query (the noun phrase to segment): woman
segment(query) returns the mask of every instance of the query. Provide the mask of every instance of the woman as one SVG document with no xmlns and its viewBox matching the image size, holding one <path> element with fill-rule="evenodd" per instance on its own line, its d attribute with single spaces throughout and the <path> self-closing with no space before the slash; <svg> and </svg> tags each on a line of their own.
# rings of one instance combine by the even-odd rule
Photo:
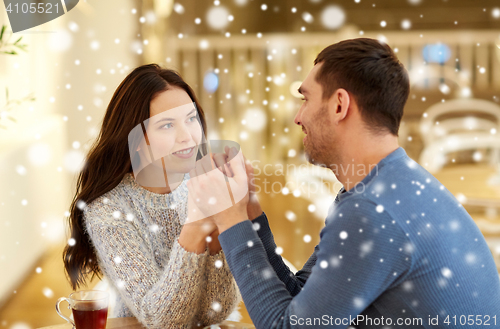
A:
<svg viewBox="0 0 500 329">
<path fill-rule="evenodd" d="M 113 317 L 135 317 L 148 328 L 188 328 L 221 322 L 231 313 L 238 301 L 238 291 L 218 243 L 216 227 L 210 219 L 184 225 L 187 211 L 187 175 L 203 152 L 200 146 L 206 127 L 204 114 L 191 88 L 174 71 L 163 69 L 155 64 L 140 66 L 129 74 L 116 90 L 106 111 L 99 137 L 88 154 L 86 164 L 78 178 L 76 194 L 71 205 L 69 221 L 73 243 L 67 245 L 63 255 L 65 268 L 73 289 L 85 284 L 88 274 L 107 277 L 118 296 Z M 158 173 L 159 166 L 167 174 L 163 182 L 151 183 L 151 177 Z M 129 138 L 143 126 L 146 132 L 142 138 Z M 162 153 L 156 162 L 151 157 L 158 158 L 158 152 Z"/>
</svg>

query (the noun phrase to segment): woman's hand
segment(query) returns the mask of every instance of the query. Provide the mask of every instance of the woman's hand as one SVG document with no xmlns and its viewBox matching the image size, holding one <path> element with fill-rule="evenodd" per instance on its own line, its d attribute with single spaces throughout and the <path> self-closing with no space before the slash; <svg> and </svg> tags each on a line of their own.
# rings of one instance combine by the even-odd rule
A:
<svg viewBox="0 0 500 329">
<path fill-rule="evenodd" d="M 218 239 L 219 233 L 218 229 L 214 230 L 207 240 L 208 242 L 208 247 L 210 255 L 215 255 L 221 251 L 223 249 L 222 248 Z"/>
<path fill-rule="evenodd" d="M 181 231 L 178 241 L 181 246 L 187 251 L 192 252 L 200 254 L 206 251 L 207 245 L 207 237 L 212 236 L 216 231 L 218 236 L 217 226 L 214 224 L 213 218 L 209 217 L 198 221 L 189 223 L 184 225 Z M 214 245 L 213 248 L 217 248 Z M 209 248 L 210 250 L 210 246 L 208 243 Z M 213 240 L 213 236 L 211 239 Z"/>
</svg>

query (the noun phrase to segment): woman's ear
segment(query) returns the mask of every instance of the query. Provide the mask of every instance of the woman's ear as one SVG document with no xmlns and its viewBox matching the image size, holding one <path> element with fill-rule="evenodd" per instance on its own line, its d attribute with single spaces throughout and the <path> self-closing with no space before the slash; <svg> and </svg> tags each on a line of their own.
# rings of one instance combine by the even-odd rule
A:
<svg viewBox="0 0 500 329">
<path fill-rule="evenodd" d="M 148 146 L 150 145 L 148 137 L 146 131 L 144 134 L 145 139 L 144 139 L 145 141 Z M 136 151 L 140 151 L 141 149 L 142 140 L 141 143 L 140 142 L 136 150 Z"/>
</svg>

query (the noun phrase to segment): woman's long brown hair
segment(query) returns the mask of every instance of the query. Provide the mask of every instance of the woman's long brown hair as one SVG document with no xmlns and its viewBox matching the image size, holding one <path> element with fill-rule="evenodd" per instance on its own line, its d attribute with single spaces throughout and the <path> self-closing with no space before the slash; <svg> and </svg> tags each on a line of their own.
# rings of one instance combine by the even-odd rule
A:
<svg viewBox="0 0 500 329">
<path fill-rule="evenodd" d="M 150 103 L 157 94 L 173 87 L 184 89 L 196 105 L 203 130 L 206 135 L 206 123 L 203 111 L 193 91 L 175 71 L 162 68 L 156 64 L 147 64 L 134 69 L 122 82 L 116 90 L 107 108 L 99 135 L 89 152 L 87 156 L 85 166 L 79 174 L 76 186 L 76 192 L 70 207 L 69 225 L 71 236 L 75 243 L 67 244 L 63 253 L 63 259 L 66 273 L 73 289 L 86 285 L 88 275 L 92 274 L 91 280 L 96 276 L 101 279 L 102 273 L 98 265 L 95 252 L 85 228 L 82 206 L 90 203 L 97 198 L 116 187 L 127 173 L 132 172 L 131 162 L 128 143 L 128 136 L 132 129 L 150 117 Z"/>
</svg>

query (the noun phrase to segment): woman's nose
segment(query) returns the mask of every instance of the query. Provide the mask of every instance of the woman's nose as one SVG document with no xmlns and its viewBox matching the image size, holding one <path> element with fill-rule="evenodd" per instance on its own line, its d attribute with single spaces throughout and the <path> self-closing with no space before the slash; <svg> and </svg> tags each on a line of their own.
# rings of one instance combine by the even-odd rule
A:
<svg viewBox="0 0 500 329">
<path fill-rule="evenodd" d="M 190 133 L 188 129 L 185 125 L 180 125 L 180 126 L 177 132 L 176 139 L 177 142 L 180 143 L 188 141 L 192 138 Z"/>
</svg>

